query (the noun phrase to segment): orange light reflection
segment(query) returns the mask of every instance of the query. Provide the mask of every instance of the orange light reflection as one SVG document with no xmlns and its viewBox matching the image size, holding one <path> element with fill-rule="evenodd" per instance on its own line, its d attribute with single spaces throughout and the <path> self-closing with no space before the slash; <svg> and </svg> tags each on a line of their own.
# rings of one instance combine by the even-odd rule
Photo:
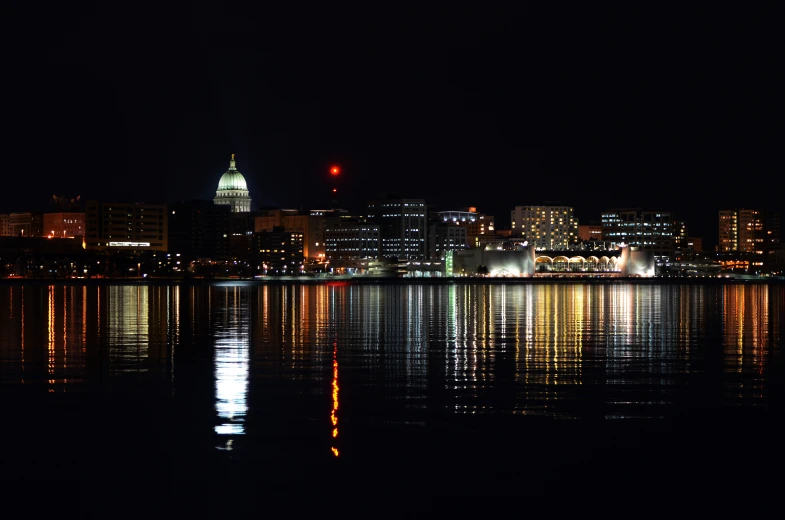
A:
<svg viewBox="0 0 785 520">
<path fill-rule="evenodd" d="M 337 426 L 338 422 L 338 418 L 336 414 L 339 408 L 339 395 L 338 372 L 339 365 L 337 359 L 337 342 L 334 342 L 333 361 L 333 370 L 332 389 L 333 407 L 331 413 L 331 422 L 334 427 L 332 433 L 332 437 L 335 438 L 338 436 L 338 430 Z M 336 447 L 331 448 L 334 456 L 338 457 L 339 453 Z"/>
</svg>

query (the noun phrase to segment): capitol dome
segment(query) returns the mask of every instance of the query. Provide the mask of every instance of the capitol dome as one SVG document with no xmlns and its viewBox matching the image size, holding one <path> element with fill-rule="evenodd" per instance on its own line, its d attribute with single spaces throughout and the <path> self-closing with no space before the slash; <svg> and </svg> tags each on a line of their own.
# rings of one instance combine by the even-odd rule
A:
<svg viewBox="0 0 785 520">
<path fill-rule="evenodd" d="M 242 174 L 235 170 L 229 170 L 223 174 L 219 182 L 218 188 L 218 192 L 225 190 L 247 190 L 247 184 Z"/>
<path fill-rule="evenodd" d="M 220 178 L 214 201 L 215 204 L 228 205 L 232 205 L 232 212 L 250 212 L 251 200 L 244 176 L 236 169 L 234 154 L 232 154 L 229 168 Z"/>
</svg>

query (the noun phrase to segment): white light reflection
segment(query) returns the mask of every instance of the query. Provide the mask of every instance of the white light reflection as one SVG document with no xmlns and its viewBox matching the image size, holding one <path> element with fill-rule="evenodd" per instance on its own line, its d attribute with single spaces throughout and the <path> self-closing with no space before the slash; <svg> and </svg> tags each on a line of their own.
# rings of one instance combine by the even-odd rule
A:
<svg viewBox="0 0 785 520">
<path fill-rule="evenodd" d="M 247 317 L 249 313 L 247 295 L 241 295 L 240 287 L 219 288 L 219 297 L 222 301 L 220 306 L 221 310 L 215 325 L 215 369 L 216 411 L 220 422 L 214 428 L 216 434 L 229 436 L 245 434 L 244 422 L 248 407 L 247 402 L 249 371 L 249 337 Z M 217 448 L 224 450 L 232 450 L 232 439 L 228 438 L 223 446 Z"/>
</svg>

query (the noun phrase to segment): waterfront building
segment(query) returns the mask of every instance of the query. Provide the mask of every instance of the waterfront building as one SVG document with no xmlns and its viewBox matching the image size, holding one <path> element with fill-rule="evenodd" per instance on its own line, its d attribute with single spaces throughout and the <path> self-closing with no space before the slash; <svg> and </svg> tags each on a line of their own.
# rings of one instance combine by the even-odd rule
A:
<svg viewBox="0 0 785 520">
<path fill-rule="evenodd" d="M 765 256 L 764 263 L 767 271 L 781 270 L 783 266 L 783 257 L 785 257 L 783 249 L 783 245 L 781 237 L 781 213 L 772 211 L 764 211 L 764 252 Z"/>
<path fill-rule="evenodd" d="M 266 231 L 271 231 L 276 227 L 281 227 L 288 232 L 299 233 L 303 235 L 303 254 L 306 260 L 316 260 L 323 259 L 326 253 L 325 244 L 325 225 L 326 217 L 322 215 L 314 215 L 309 212 L 303 212 L 293 209 L 269 209 L 260 211 L 260 215 L 255 218 L 255 232 Z"/>
<path fill-rule="evenodd" d="M 230 212 L 230 219 L 229 248 L 229 255 L 231 259 L 243 262 L 251 260 L 255 250 L 254 238 L 255 220 L 260 214 L 257 212 Z"/>
<path fill-rule="evenodd" d="M 7 214 L 0 214 L 0 236 L 13 236 L 11 231 L 9 215 Z"/>
<path fill-rule="evenodd" d="M 718 251 L 723 253 L 728 252 L 736 252 L 756 254 L 763 254 L 767 251 L 777 248 L 780 241 L 780 217 L 778 212 L 766 211 L 758 209 L 729 209 L 719 211 L 718 230 Z"/>
<path fill-rule="evenodd" d="M 467 234 L 468 230 L 466 226 L 463 226 L 451 221 L 437 222 L 431 224 L 428 243 L 430 250 L 430 259 L 445 259 L 445 255 L 447 251 L 453 251 L 467 249 L 469 248 L 468 238 Z"/>
<path fill-rule="evenodd" d="M 506 277 L 617 276 L 651 277 L 655 272 L 655 259 L 652 251 L 628 246 L 595 252 L 555 250 L 536 250 L 532 247 L 517 244 L 511 248 L 504 248 L 497 245 L 489 245 L 482 249 L 470 249 L 453 253 L 451 270 L 454 276 L 475 276 Z"/>
<path fill-rule="evenodd" d="M 340 220 L 336 219 L 327 222 L 325 229 L 325 255 L 329 260 L 343 259 L 361 259 L 365 258 L 378 259 L 380 252 L 380 225 L 366 220 L 368 219 Z"/>
<path fill-rule="evenodd" d="M 511 213 L 511 228 L 513 237 L 521 239 L 537 249 L 558 250 L 566 250 L 577 241 L 578 233 L 578 220 L 574 215 L 574 208 L 569 206 L 543 204 L 545 205 L 516 206 Z"/>
<path fill-rule="evenodd" d="M 495 219 L 493 216 L 478 212 L 476 207 L 471 207 L 467 210 L 472 213 L 476 214 L 476 219 L 468 222 L 465 225 L 467 229 L 467 239 L 470 247 L 479 247 L 479 242 L 483 236 L 495 234 Z"/>
<path fill-rule="evenodd" d="M 127 251 L 159 251 L 166 252 L 168 248 L 168 217 L 166 204 L 155 204 L 140 202 L 129 203 L 125 202 L 101 202 L 93 200 L 86 203 L 86 228 L 85 241 L 87 249 L 94 250 Z"/>
<path fill-rule="evenodd" d="M 229 248 L 231 228 L 231 207 L 227 205 L 217 205 L 208 200 L 193 200 L 180 202 L 168 205 L 168 251 L 173 255 L 180 255 L 183 261 L 188 262 L 195 260 L 223 260 L 229 258 Z"/>
<path fill-rule="evenodd" d="M 601 224 L 589 224 L 585 225 L 578 225 L 578 238 L 582 241 L 602 241 L 603 238 L 602 233 L 602 228 Z"/>
<path fill-rule="evenodd" d="M 738 210 L 719 210 L 718 231 L 718 252 L 723 253 L 738 251 Z"/>
<path fill-rule="evenodd" d="M 304 260 L 303 251 L 303 234 L 299 232 L 293 232 L 285 231 L 283 227 L 275 227 L 271 230 L 256 232 L 254 236 L 256 245 L 254 250 L 258 253 L 255 260 L 261 268 L 263 274 L 284 275 L 296 275 L 302 273 Z"/>
<path fill-rule="evenodd" d="M 779 212 L 756 209 L 746 209 L 741 208 L 723 210 L 719 211 L 718 230 L 718 253 L 737 253 L 736 257 L 732 257 L 729 261 L 742 259 L 748 263 L 750 268 L 755 271 L 764 270 L 769 272 L 779 269 L 777 258 L 782 255 L 778 253 L 781 248 L 781 218 Z"/>
<path fill-rule="evenodd" d="M 214 201 L 215 205 L 229 205 L 233 212 L 251 212 L 251 200 L 245 178 L 236 168 L 235 157 L 232 153 L 229 168 L 220 178 Z"/>
<path fill-rule="evenodd" d="M 737 209 L 738 221 L 738 241 L 736 247 L 736 251 L 758 254 L 763 254 L 763 249 L 765 237 L 764 218 L 763 212 L 755 209 Z"/>
<path fill-rule="evenodd" d="M 703 251 L 702 242 L 702 238 L 698 237 L 687 237 L 687 250 L 693 253 L 702 253 Z"/>
<path fill-rule="evenodd" d="M 385 258 L 397 258 L 401 260 L 423 260 L 428 256 L 427 237 L 427 215 L 426 205 L 424 199 L 389 198 L 383 200 L 371 201 L 368 205 L 368 219 L 378 224 L 379 228 L 381 245 L 381 255 Z"/>
<path fill-rule="evenodd" d="M 624 209 L 616 209 L 602 212 L 601 217 L 603 238 L 617 244 L 623 243 L 640 249 L 652 251 L 657 262 L 661 263 L 670 258 L 674 251 L 675 244 L 674 237 L 674 219 L 671 212 L 658 210 L 645 210 L 638 208 L 628 208 Z"/>
<path fill-rule="evenodd" d="M 451 223 L 466 229 L 466 237 L 467 247 L 480 247 L 489 242 L 488 236 L 494 236 L 495 230 L 494 217 L 478 212 L 476 207 L 470 207 L 463 210 L 457 210 L 437 211 L 433 213 L 431 220 L 436 223 Z M 436 247 L 432 245 L 428 247 L 433 256 Z"/>
<path fill-rule="evenodd" d="M 9 220 L 10 236 L 35 237 L 40 237 L 44 236 L 43 227 L 43 214 L 36 212 L 18 212 L 9 214 Z"/>
<path fill-rule="evenodd" d="M 85 213 L 81 212 L 59 212 L 57 213 L 47 213 L 43 214 L 43 232 L 45 236 L 55 238 L 65 238 L 84 237 L 85 233 Z"/>
</svg>

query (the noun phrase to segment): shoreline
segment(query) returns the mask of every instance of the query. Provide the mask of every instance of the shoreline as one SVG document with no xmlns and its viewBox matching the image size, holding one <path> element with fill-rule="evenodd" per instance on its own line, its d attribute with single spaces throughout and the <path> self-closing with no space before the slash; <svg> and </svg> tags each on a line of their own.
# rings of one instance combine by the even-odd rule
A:
<svg viewBox="0 0 785 520">
<path fill-rule="evenodd" d="M 592 284 L 681 285 L 770 284 L 774 285 L 785 284 L 785 277 L 736 278 L 732 277 L 653 277 L 649 278 L 631 277 L 544 277 L 508 278 L 454 277 L 449 278 L 429 277 L 406 278 L 398 277 L 334 276 L 336 277 L 270 277 L 250 279 L 228 278 L 214 278 L 210 279 L 194 278 L 189 279 L 177 278 L 87 278 L 83 279 L 63 278 L 10 278 L 0 279 L 0 285 L 85 285 L 89 286 L 112 285 L 184 285 L 188 286 L 203 285 L 281 285 L 292 284 L 341 286 L 348 285 L 491 285 L 564 284 Z"/>
</svg>

